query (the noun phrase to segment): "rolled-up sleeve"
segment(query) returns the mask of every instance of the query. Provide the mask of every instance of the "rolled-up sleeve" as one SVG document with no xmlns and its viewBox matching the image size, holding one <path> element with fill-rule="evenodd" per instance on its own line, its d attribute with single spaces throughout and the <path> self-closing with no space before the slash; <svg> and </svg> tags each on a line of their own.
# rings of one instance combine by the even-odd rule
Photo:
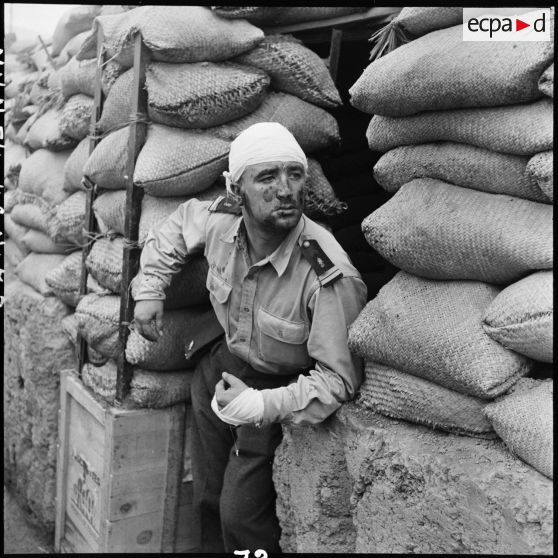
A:
<svg viewBox="0 0 558 558">
<path fill-rule="evenodd" d="M 180 205 L 163 223 L 158 229 L 149 231 L 140 259 L 140 272 L 134 280 L 136 289 L 134 300 L 165 300 L 165 290 L 169 285 L 174 274 L 178 273 L 185 262 L 194 255 L 202 253 L 205 245 L 207 222 L 210 216 L 209 207 L 211 202 L 192 199 Z"/>
<path fill-rule="evenodd" d="M 262 424 L 277 422 L 297 424 L 315 424 L 322 421 L 340 407 L 342 403 L 353 398 L 361 383 L 363 363 L 361 359 L 350 353 L 347 341 L 349 327 L 361 311 L 366 303 L 366 286 L 359 277 L 344 277 L 330 286 L 318 288 L 311 297 L 308 306 L 312 321 L 307 346 L 309 355 L 316 363 L 315 368 L 306 375 L 300 375 L 296 382 L 284 387 L 262 390 L 264 401 L 264 416 Z"/>
</svg>

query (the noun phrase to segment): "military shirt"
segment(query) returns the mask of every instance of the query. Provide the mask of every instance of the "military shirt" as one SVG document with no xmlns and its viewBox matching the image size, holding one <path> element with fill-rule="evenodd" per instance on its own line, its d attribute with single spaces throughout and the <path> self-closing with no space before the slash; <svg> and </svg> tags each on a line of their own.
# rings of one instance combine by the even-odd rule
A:
<svg viewBox="0 0 558 558">
<path fill-rule="evenodd" d="M 174 274 L 193 256 L 203 254 L 210 265 L 206 285 L 217 317 L 225 332 L 229 350 L 260 372 L 267 374 L 290 374 L 306 371 L 286 387 L 262 390 L 264 400 L 264 422 L 318 423 L 332 413 L 345 401 L 353 397 L 362 380 L 362 361 L 350 353 L 347 343 L 347 330 L 366 303 L 366 287 L 359 274 L 331 233 L 304 215 L 273 253 L 256 263 L 250 261 L 242 215 L 209 211 L 213 202 L 192 199 L 180 206 L 157 231 L 151 231 L 147 238 L 140 260 L 143 277 L 134 300 L 165 299 L 164 292 Z M 306 240 L 315 240 L 338 271 L 338 279 L 325 287 L 303 251 Z"/>
</svg>

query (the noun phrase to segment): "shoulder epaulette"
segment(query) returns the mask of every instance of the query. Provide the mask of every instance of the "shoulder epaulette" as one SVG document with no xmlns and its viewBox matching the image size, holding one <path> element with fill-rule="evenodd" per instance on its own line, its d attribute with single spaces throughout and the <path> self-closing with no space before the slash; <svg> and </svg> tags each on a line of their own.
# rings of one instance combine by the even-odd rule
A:
<svg viewBox="0 0 558 558">
<path fill-rule="evenodd" d="M 318 279 L 321 285 L 325 287 L 332 285 L 335 281 L 343 277 L 343 273 L 332 262 L 325 253 L 316 240 L 312 239 L 304 239 L 301 244 L 301 250 L 304 257 L 309 263 L 318 276 Z"/>
<path fill-rule="evenodd" d="M 240 215 L 242 211 L 239 203 L 231 198 L 223 196 L 217 197 L 209 207 L 209 212 L 219 212 Z"/>
</svg>

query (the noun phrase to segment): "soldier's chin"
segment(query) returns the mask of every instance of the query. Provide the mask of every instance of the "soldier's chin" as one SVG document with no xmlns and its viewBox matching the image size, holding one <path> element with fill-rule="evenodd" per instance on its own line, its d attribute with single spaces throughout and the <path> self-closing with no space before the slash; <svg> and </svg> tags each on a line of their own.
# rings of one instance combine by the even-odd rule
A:
<svg viewBox="0 0 558 558">
<path fill-rule="evenodd" d="M 287 210 L 279 210 L 274 213 L 273 218 L 270 223 L 275 228 L 281 230 L 289 230 L 295 227 L 300 219 L 302 213 L 299 208 L 295 208 Z"/>
</svg>

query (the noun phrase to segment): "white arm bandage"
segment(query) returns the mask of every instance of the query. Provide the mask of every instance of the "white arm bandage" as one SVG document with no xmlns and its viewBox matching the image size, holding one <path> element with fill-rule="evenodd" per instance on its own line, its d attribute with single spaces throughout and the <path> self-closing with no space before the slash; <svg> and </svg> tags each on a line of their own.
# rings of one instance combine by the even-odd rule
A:
<svg viewBox="0 0 558 558">
<path fill-rule="evenodd" d="M 247 388 L 221 410 L 219 410 L 215 394 L 210 404 L 215 413 L 222 421 L 235 426 L 250 424 L 259 425 L 263 419 L 264 407 L 263 397 L 260 391 L 251 388 Z"/>
</svg>

